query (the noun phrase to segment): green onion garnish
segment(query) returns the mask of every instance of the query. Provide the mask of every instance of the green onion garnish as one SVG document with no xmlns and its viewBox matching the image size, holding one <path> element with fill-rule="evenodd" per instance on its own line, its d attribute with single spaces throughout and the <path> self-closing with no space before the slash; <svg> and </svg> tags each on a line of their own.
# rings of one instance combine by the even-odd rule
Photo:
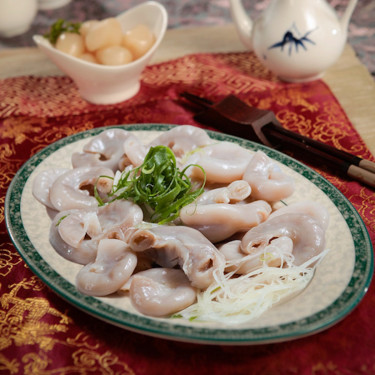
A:
<svg viewBox="0 0 375 375">
<path fill-rule="evenodd" d="M 151 147 L 144 160 L 143 164 L 136 168 L 122 172 L 118 181 L 113 187 L 110 196 L 114 197 L 113 200 L 120 199 L 128 199 L 138 204 L 151 214 L 150 221 L 155 223 L 162 224 L 175 220 L 178 216 L 181 208 L 193 202 L 204 191 L 205 179 L 201 187 L 194 190 L 191 181 L 185 172 L 190 167 L 195 166 L 200 168 L 205 176 L 205 173 L 202 167 L 198 165 L 189 165 L 181 171 L 177 168 L 175 156 L 170 148 L 161 145 L 159 146 Z"/>
<path fill-rule="evenodd" d="M 55 23 L 51 25 L 49 32 L 45 33 L 43 36 L 48 39 L 51 43 L 51 44 L 55 45 L 59 36 L 64 32 L 68 32 L 80 34 L 79 30 L 81 25 L 80 21 L 76 23 L 66 21 L 62 19 L 58 19 Z"/>
<path fill-rule="evenodd" d="M 58 227 L 63 220 L 70 215 L 68 214 L 63 216 L 58 220 L 58 221 L 55 226 Z"/>
</svg>

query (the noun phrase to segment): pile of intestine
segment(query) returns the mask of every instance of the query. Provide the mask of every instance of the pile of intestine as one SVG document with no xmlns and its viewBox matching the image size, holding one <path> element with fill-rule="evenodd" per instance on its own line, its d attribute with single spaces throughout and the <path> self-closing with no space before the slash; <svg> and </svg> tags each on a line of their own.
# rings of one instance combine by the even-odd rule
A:
<svg viewBox="0 0 375 375">
<path fill-rule="evenodd" d="M 50 243 L 59 255 L 68 260 L 83 265 L 76 277 L 76 288 L 84 294 L 99 297 L 117 294 L 129 299 L 139 313 L 154 317 L 179 317 L 200 321 L 217 321 L 230 324 L 240 323 L 258 317 L 275 304 L 303 290 L 313 277 L 314 269 L 325 254 L 325 234 L 329 220 L 327 210 L 315 202 L 305 201 L 285 205 L 281 202 L 295 192 L 294 180 L 262 151 L 250 151 L 235 143 L 214 140 L 202 129 L 187 125 L 175 127 L 161 134 L 148 144 L 144 144 L 134 133 L 120 128 L 109 128 L 89 140 L 81 152 L 71 155 L 72 168 L 45 170 L 33 180 L 33 196 L 53 213 L 49 236 Z"/>
</svg>

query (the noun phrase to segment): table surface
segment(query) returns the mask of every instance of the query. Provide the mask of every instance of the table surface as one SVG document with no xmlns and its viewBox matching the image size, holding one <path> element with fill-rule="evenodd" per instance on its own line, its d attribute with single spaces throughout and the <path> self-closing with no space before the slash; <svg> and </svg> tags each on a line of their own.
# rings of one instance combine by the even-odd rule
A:
<svg viewBox="0 0 375 375">
<path fill-rule="evenodd" d="M 375 154 L 375 82 L 367 68 L 357 57 L 355 52 L 351 46 L 347 44 L 340 59 L 325 73 L 323 78 L 337 98 L 353 124 L 372 153 Z M 158 63 L 192 53 L 207 52 L 231 52 L 244 51 L 245 47 L 240 43 L 233 23 L 215 26 L 205 26 L 169 29 L 163 41 L 155 54 L 151 63 Z M 44 76 L 49 75 L 59 75 L 64 74 L 36 48 L 31 47 L 0 49 L 0 79 L 17 76 L 28 75 Z"/>
<path fill-rule="evenodd" d="M 323 78 L 337 98 L 348 117 L 363 139 L 372 153 L 375 154 L 375 82 L 368 69 L 358 58 L 352 46 L 347 45 L 337 63 L 328 70 Z M 238 37 L 233 24 L 224 25 L 169 29 L 151 63 L 156 64 L 189 54 L 203 52 L 236 52 L 245 50 Z M 37 48 L 24 47 L 22 48 L 8 48 L 0 50 L 0 85 L 4 83 L 4 79 L 11 77 L 35 75 L 42 76 L 62 75 L 63 73 L 42 54 Z M 259 360 L 258 369 L 265 366 L 259 362 L 276 354 L 280 358 L 288 358 L 289 346 L 263 347 L 249 349 L 254 354 L 249 354 L 248 349 L 240 349 L 232 350 L 225 347 L 219 349 L 236 363 L 238 370 L 235 374 L 245 373 L 246 356 L 251 356 L 255 361 Z M 335 362 L 328 357 L 332 353 L 321 353 L 322 359 L 317 357 L 310 359 L 315 366 L 302 374 L 312 373 L 321 374 L 372 374 L 375 372 L 367 372 L 368 367 L 360 361 L 364 372 L 341 372 L 335 370 Z M 187 364 L 190 360 L 193 364 L 197 359 L 217 356 L 216 348 L 206 347 L 202 355 L 200 346 L 194 347 L 180 344 L 181 350 L 187 350 L 182 357 Z M 133 358 L 137 358 L 138 353 L 147 342 L 145 338 L 137 336 L 136 346 L 130 348 L 122 359 L 132 364 Z M 157 353 L 147 353 L 148 368 L 155 366 L 157 371 L 161 361 Z M 159 341 L 160 352 L 168 361 L 173 350 L 165 342 Z M 355 324 L 370 328 L 365 322 L 370 320 L 360 315 L 350 321 L 354 330 Z M 368 210 L 373 214 L 373 210 L 371 205 L 373 193 L 369 189 L 367 195 L 361 196 L 361 206 L 367 197 Z M 223 373 L 220 363 L 215 369 L 203 369 L 201 373 Z M 303 348 L 300 352 L 294 351 L 300 362 L 309 360 L 308 355 L 304 357 Z M 327 336 L 325 340 L 325 348 L 329 345 L 336 347 L 335 342 Z M 371 348 L 367 348 L 365 343 L 364 348 L 359 349 L 364 359 L 366 351 L 371 354 Z M 342 340 L 340 335 L 341 347 L 348 345 L 348 349 L 353 347 L 348 341 Z M 373 358 L 370 354 L 367 363 L 374 371 L 374 363 Z M 319 340 L 311 339 L 310 344 L 319 348 Z M 371 315 L 373 301 L 367 311 Z M 272 373 L 281 374 L 282 368 Z M 290 373 L 294 373 L 294 367 L 289 367 Z M 362 336 L 354 342 L 362 342 Z M 372 224 L 374 216 L 369 216 Z M 25 349 L 19 346 L 20 353 Z M 371 344 L 371 335 L 367 342 Z M 176 366 L 184 362 L 179 361 Z M 146 373 L 139 370 L 139 374 Z M 21 361 L 21 355 L 17 360 Z M 89 356 L 87 362 L 89 367 Z M 278 349 L 278 353 L 273 352 Z"/>
</svg>

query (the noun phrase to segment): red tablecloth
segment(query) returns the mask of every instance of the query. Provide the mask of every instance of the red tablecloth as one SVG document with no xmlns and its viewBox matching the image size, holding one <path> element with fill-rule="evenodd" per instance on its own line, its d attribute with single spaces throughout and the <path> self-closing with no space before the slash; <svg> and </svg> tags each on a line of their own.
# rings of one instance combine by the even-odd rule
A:
<svg viewBox="0 0 375 375">
<path fill-rule="evenodd" d="M 350 315 L 330 329 L 310 337 L 284 343 L 241 347 L 200 345 L 175 342 L 148 337 L 117 328 L 87 315 L 65 302 L 47 288 L 27 267 L 13 246 L 6 230 L 4 219 L 4 202 L 7 189 L 13 177 L 22 164 L 34 154 L 49 144 L 65 136 L 96 127 L 119 124 L 144 123 L 198 124 L 193 120 L 193 114 L 178 101 L 178 93 L 186 90 L 216 101 L 231 93 L 238 96 L 249 104 L 262 109 L 272 109 L 286 128 L 300 132 L 365 158 L 373 158 L 329 88 L 320 80 L 302 84 L 285 84 L 263 69 L 254 56 L 248 53 L 197 54 L 148 67 L 142 77 L 141 91 L 132 99 L 116 105 L 98 106 L 87 103 L 79 97 L 74 83 L 67 77 L 17 77 L 0 81 L 0 226 L 0 374 L 7 374 L 210 374 L 273 374 L 324 375 L 375 374 L 375 330 L 372 317 L 375 306 L 375 292 L 372 286 L 359 305 Z M 374 244 L 375 238 L 375 196 L 373 191 L 355 182 L 332 175 L 324 166 L 314 167 L 343 192 L 362 216 Z"/>
</svg>

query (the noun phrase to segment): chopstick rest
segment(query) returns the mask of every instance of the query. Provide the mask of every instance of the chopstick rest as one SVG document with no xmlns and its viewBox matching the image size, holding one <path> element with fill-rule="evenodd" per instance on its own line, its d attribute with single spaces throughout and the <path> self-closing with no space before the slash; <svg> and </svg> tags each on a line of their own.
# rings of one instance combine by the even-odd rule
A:
<svg viewBox="0 0 375 375">
<path fill-rule="evenodd" d="M 351 154 L 320 142 L 283 128 L 276 118 L 272 111 L 264 110 L 249 106 L 234 95 L 229 95 L 222 100 L 216 103 L 187 92 L 184 92 L 179 95 L 199 107 L 200 111 L 193 118 L 198 122 L 210 126 L 226 133 L 261 143 L 269 147 L 278 148 L 286 148 L 300 151 L 305 157 L 309 156 L 330 167 L 335 171 L 346 174 L 348 177 L 372 187 L 375 187 L 375 163 Z"/>
<path fill-rule="evenodd" d="M 199 106 L 204 110 L 196 114 L 193 118 L 198 122 L 209 125 L 229 134 L 256 141 L 273 148 L 273 146 L 264 134 L 262 128 L 266 125 L 271 124 L 282 127 L 277 120 L 273 112 L 251 107 L 233 95 L 229 95 L 216 104 L 204 98 L 201 98 L 190 93 L 184 92 L 179 95 Z"/>
</svg>

